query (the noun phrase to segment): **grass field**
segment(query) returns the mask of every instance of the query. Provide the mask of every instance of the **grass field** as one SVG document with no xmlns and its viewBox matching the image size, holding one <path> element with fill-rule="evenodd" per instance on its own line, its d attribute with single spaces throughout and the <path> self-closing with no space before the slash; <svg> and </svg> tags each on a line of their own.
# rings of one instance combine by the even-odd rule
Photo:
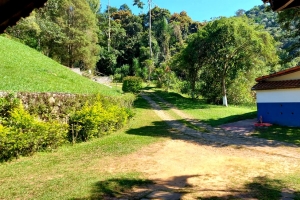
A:
<svg viewBox="0 0 300 200">
<path fill-rule="evenodd" d="M 110 88 L 92 81 L 73 72 L 66 67 L 61 65 L 60 64 L 29 47 L 13 40 L 0 36 L 0 74 L 1 78 L 0 85 L 0 91 L 15 91 L 38 92 L 53 92 L 76 93 L 99 93 L 107 95 L 120 95 L 122 91 L 118 88 Z"/>
</svg>

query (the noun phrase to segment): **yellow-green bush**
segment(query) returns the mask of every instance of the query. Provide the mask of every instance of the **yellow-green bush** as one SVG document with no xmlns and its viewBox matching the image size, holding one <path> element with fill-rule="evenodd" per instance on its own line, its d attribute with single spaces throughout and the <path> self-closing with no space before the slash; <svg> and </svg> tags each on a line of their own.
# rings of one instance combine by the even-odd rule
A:
<svg viewBox="0 0 300 200">
<path fill-rule="evenodd" d="M 130 116 L 129 110 L 123 107 L 119 106 L 107 101 L 104 101 L 99 98 L 95 103 L 91 104 L 86 103 L 81 110 L 74 112 L 70 117 L 69 121 L 70 127 L 69 138 L 73 143 L 77 141 L 86 141 L 90 139 L 100 137 L 103 135 L 107 134 L 120 128 L 125 124 Z"/>
<path fill-rule="evenodd" d="M 122 127 L 133 114 L 131 109 L 134 99 L 134 95 L 129 95 L 114 98 L 100 95 L 70 95 L 43 93 L 27 93 L 16 99 L 16 95 L 8 95 L 0 98 L 0 161 L 4 161 L 24 155 L 30 155 L 38 151 L 42 151 L 55 148 L 65 142 L 74 141 L 85 141 L 91 138 L 98 137 L 109 133 Z"/>
<path fill-rule="evenodd" d="M 59 123 L 55 121 L 47 122 L 41 121 L 29 114 L 29 112 L 25 110 L 21 103 L 18 107 L 13 109 L 10 113 L 10 117 L 3 121 L 0 127 L 0 160 L 5 161 L 15 157 L 16 158 L 21 155 L 25 156 L 30 155 L 38 151 L 44 150 L 53 149 L 65 142 L 67 134 L 68 129 L 68 125 Z"/>
</svg>

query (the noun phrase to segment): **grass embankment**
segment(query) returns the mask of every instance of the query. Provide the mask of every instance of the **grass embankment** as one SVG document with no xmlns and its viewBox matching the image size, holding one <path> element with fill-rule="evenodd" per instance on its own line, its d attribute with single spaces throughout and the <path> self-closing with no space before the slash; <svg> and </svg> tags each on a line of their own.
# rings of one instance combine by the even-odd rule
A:
<svg viewBox="0 0 300 200">
<path fill-rule="evenodd" d="M 13 92 L 17 91 L 34 92 L 52 92 L 75 93 L 100 93 L 106 95 L 119 95 L 122 91 L 116 88 L 112 89 L 106 86 L 98 84 L 89 79 L 76 74 L 66 67 L 45 56 L 39 52 L 25 45 L 7 38 L 0 36 L 0 75 L 1 79 L 0 84 L 0 91 L 8 91 Z"/>
<path fill-rule="evenodd" d="M 115 171 L 108 168 L 105 160 L 117 161 L 119 157 L 136 151 L 149 144 L 162 140 L 162 138 L 169 136 L 168 128 L 164 122 L 160 122 L 160 120 L 150 108 L 146 101 L 142 99 L 138 99 L 135 104 L 137 106 L 135 118 L 131 121 L 126 130 L 124 129 L 116 133 L 89 142 L 77 144 L 74 146 L 64 146 L 52 153 L 38 153 L 32 157 L 23 157 L 14 161 L 0 164 L 0 199 L 103 199 L 103 195 L 112 195 L 117 196 L 133 186 L 148 183 L 139 172 L 131 171 Z"/>
</svg>

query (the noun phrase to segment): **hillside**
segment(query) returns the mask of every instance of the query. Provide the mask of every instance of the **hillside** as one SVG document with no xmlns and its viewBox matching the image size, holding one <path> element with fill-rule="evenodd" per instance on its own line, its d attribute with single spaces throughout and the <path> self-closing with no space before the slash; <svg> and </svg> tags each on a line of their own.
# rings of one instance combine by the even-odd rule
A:
<svg viewBox="0 0 300 200">
<path fill-rule="evenodd" d="M 109 95 L 116 95 L 120 94 L 120 91 L 99 84 L 77 74 L 73 72 L 68 68 L 45 56 L 39 52 L 25 45 L 2 36 L 0 36 L 0 91 L 15 91 L 38 92 L 53 92 L 76 93 L 99 93 Z"/>
</svg>

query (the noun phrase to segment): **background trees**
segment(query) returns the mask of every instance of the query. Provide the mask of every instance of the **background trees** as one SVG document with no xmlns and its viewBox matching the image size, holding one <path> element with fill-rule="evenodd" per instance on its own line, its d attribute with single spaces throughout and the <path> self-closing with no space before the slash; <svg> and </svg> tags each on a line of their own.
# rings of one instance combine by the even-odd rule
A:
<svg viewBox="0 0 300 200">
<path fill-rule="evenodd" d="M 49 0 L 44 8 L 37 10 L 31 14 L 29 18 L 22 20 L 20 24 L 8 30 L 8 34 L 12 35 L 23 40 L 28 45 L 41 51 L 48 56 L 56 60 L 69 67 L 79 67 L 83 69 L 90 69 L 94 68 L 99 56 L 98 36 L 97 35 L 98 30 L 96 18 L 96 13 L 100 6 L 95 1 L 69 0 Z"/>
<path fill-rule="evenodd" d="M 112 75 L 119 81 L 127 75 L 138 75 L 146 81 L 154 81 L 159 87 L 178 88 L 195 98 L 201 96 L 213 103 L 221 103 L 224 96 L 224 105 L 227 105 L 226 100 L 235 103 L 246 103 L 254 100 L 250 89 L 256 77 L 285 68 L 297 65 L 299 60 L 299 22 L 298 18 L 299 8 L 284 11 L 279 14 L 272 12 L 268 12 L 265 6 L 256 6 L 248 11 L 240 9 L 236 12 L 236 16 L 231 18 L 216 18 L 209 22 L 202 23 L 192 20 L 185 11 L 178 13 L 172 13 L 167 9 L 156 6 L 146 13 L 133 14 L 129 6 L 123 3 L 119 8 L 110 6 L 109 10 L 99 10 L 100 5 L 98 0 L 48 0 L 47 5 L 41 9 L 34 11 L 29 17 L 22 20 L 15 26 L 7 30 L 7 34 L 36 49 L 48 56 L 69 67 L 79 67 L 85 70 L 91 69 L 106 75 Z M 142 8 L 148 2 L 139 0 L 133 0 L 132 4 Z M 277 58 L 275 54 L 276 49 L 280 60 L 279 64 L 273 65 Z M 152 28 L 150 32 L 149 16 L 150 12 Z M 150 40 L 153 53 L 150 57 Z M 171 84 L 171 80 L 177 80 Z M 276 44 L 271 36 L 275 38 Z"/>
<path fill-rule="evenodd" d="M 275 42 L 271 36 L 259 26 L 255 25 L 252 21 L 245 17 L 234 17 L 230 18 L 221 18 L 209 23 L 201 30 L 190 38 L 187 45 L 180 53 L 175 63 L 182 67 L 185 66 L 188 76 L 186 77 L 190 80 L 192 92 L 194 95 L 196 82 L 201 77 L 202 85 L 200 91 L 201 95 L 205 97 L 210 101 L 216 103 L 220 102 L 220 97 L 223 97 L 223 105 L 227 106 L 227 85 L 232 84 L 237 79 L 239 75 L 246 75 L 246 73 L 250 73 L 254 68 L 264 67 L 264 65 L 269 64 L 276 63 L 277 59 L 275 44 Z M 199 74 L 200 70 L 202 71 L 201 75 Z"/>
</svg>

